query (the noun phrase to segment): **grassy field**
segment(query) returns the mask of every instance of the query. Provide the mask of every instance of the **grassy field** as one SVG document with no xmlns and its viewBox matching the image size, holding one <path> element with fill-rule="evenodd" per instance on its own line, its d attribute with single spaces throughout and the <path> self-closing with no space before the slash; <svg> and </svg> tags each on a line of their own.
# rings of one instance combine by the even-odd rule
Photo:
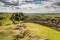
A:
<svg viewBox="0 0 60 40">
<path fill-rule="evenodd" d="M 13 31 L 14 27 L 13 29 L 14 25 L 13 26 L 11 25 L 8 26 L 0 26 L 0 40 L 13 40 L 13 34 L 15 34 L 10 31 Z"/>
<path fill-rule="evenodd" d="M 29 23 L 24 24 L 28 27 L 29 30 L 30 28 L 31 34 L 32 35 L 34 35 L 38 36 L 42 38 L 49 38 L 51 40 L 60 40 L 60 32 L 57 31 L 52 29 L 45 26 L 39 25 L 40 24 Z"/>
<path fill-rule="evenodd" d="M 12 21 L 10 19 L 12 15 L 13 14 L 8 13 L 10 14 L 5 13 L 1 13 L 0 16 L 0 20 L 2 20 L 0 23 L 0 25 L 4 25 L 3 26 L 7 25 L 12 24 Z"/>
<path fill-rule="evenodd" d="M 45 16 L 46 17 L 50 16 L 48 17 L 60 17 L 60 13 L 56 13 L 55 15 L 55 13 L 51 14 L 41 14 L 35 13 L 37 14 L 24 14 L 26 15 L 30 16 L 28 15 L 33 16 L 33 15 L 43 17 Z"/>
<path fill-rule="evenodd" d="M 21 20 L 17 22 L 23 23 L 28 28 L 30 33 L 29 35 L 36 36 L 42 39 L 42 38 L 48 38 L 49 40 L 60 40 L 60 31 L 58 31 L 54 29 L 49 27 L 49 26 L 44 26 L 36 23 L 28 23 L 27 21 L 26 23 L 23 23 L 23 21 Z M 15 25 L 13 24 L 12 20 L 10 20 L 12 14 L 0 14 L 0 17 L 2 17 L 2 21 L 0 22 L 2 24 L 2 26 L 0 26 L 0 40 L 13 40 L 15 38 L 13 37 L 14 33 L 11 32 L 13 31 L 15 26 L 18 25 L 16 24 Z M 27 18 L 26 19 L 29 19 L 29 18 L 39 18 L 40 16 L 41 18 L 49 18 L 50 17 L 54 18 L 54 17 L 60 17 L 60 14 L 25 14 L 25 16 L 27 16 Z M 21 40 L 27 40 L 25 38 Z M 1 32 L 1 30 L 3 31 Z M 11 24 L 9 25 L 9 24 Z M 13 25 L 11 26 L 11 25 Z M 37 16 L 38 16 L 38 17 Z M 1 18 L 0 18 L 1 19 Z M 20 21 L 21 21 L 21 22 Z M 8 27 L 8 28 L 7 28 Z"/>
<path fill-rule="evenodd" d="M 60 32 L 50 28 L 46 26 L 41 25 L 33 23 L 24 23 L 25 25 L 30 31 L 29 30 L 30 34 L 28 35 L 36 36 L 42 39 L 43 38 L 48 38 L 50 40 L 60 40 Z M 14 29 L 15 25 L 12 25 L 10 28 L 9 25 L 7 29 L 6 27 L 8 26 L 3 27 L 2 30 L 3 28 L 5 32 L 6 31 L 5 33 L 1 34 L 0 35 L 0 40 L 13 40 L 14 39 L 13 34 L 15 34 L 10 32 Z M 27 40 L 25 38 L 21 40 Z M 1 28 L 0 30 L 1 32 Z"/>
</svg>

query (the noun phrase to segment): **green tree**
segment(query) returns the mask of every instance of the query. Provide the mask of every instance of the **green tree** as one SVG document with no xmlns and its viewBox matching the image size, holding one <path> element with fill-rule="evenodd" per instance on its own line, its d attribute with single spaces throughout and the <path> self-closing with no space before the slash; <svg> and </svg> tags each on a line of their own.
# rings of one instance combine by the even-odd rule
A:
<svg viewBox="0 0 60 40">
<path fill-rule="evenodd" d="M 24 20 L 24 16 L 25 17 L 23 13 L 13 13 L 12 18 L 11 16 L 12 20 L 17 21 Z"/>
</svg>

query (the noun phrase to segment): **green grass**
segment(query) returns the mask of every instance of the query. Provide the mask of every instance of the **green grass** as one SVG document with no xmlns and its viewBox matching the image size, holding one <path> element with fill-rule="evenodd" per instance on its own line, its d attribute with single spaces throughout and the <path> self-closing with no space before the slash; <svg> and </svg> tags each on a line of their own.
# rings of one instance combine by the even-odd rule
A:
<svg viewBox="0 0 60 40">
<path fill-rule="evenodd" d="M 9 25 L 13 23 L 11 20 L 7 19 L 6 20 L 2 20 L 1 24 L 2 26 Z"/>
<path fill-rule="evenodd" d="M 60 17 L 60 13 L 56 13 L 55 15 L 55 13 L 51 14 L 47 13 L 49 14 L 41 14 L 35 13 L 37 14 L 24 14 L 31 18 L 34 17 L 38 16 L 42 18 L 47 18 L 52 17 L 52 18 L 56 17 Z"/>
<path fill-rule="evenodd" d="M 57 31 L 53 29 L 49 28 L 48 27 L 37 24 L 31 23 L 26 23 L 25 26 L 26 24 L 27 28 L 29 28 L 31 32 L 31 35 L 35 35 L 40 37 L 43 38 L 47 38 L 51 40 L 60 40 L 60 32 Z"/>
<path fill-rule="evenodd" d="M 0 40 L 13 40 L 13 36 L 11 32 L 9 31 L 5 32 L 7 33 L 0 34 Z"/>
<path fill-rule="evenodd" d="M 0 32 L 0 40 L 13 40 L 14 39 L 13 35 L 15 34 L 12 32 L 14 28 L 13 29 L 14 25 L 12 26 L 1 26 L 0 31 L 3 30 L 3 33 Z"/>
<path fill-rule="evenodd" d="M 6 34 L 0 35 L 0 40 L 13 40 L 13 36 L 11 34 L 7 33 Z"/>
<path fill-rule="evenodd" d="M 8 13 L 10 14 L 5 13 L 1 13 L 3 14 L 0 14 L 0 18 L 2 18 L 2 22 L 1 20 L 0 25 L 3 26 L 8 25 L 13 23 L 11 19 L 10 21 L 12 14 Z"/>
<path fill-rule="evenodd" d="M 50 28 L 46 26 L 41 25 L 33 23 L 25 23 L 25 24 L 30 31 L 31 34 L 29 35 L 35 35 L 41 38 L 47 38 L 51 40 L 60 40 L 60 32 L 56 30 Z M 13 35 L 9 32 L 13 30 L 13 28 L 7 28 L 9 29 L 5 29 L 8 31 L 4 34 L 0 34 L 0 40 L 13 40 Z M 2 14 L 4 15 L 0 14 L 0 18 L 1 17 L 5 18 L 2 20 L 2 25 L 5 25 L 12 24 L 12 21 L 10 19 L 12 14 Z M 43 18 L 51 17 L 55 17 L 60 15 L 60 14 L 55 14 L 57 15 L 51 14 L 52 15 L 46 14 L 48 15 L 43 14 L 45 15 L 39 15 L 39 14 L 37 15 Z M 31 18 L 35 18 L 37 16 L 35 15 L 28 15 L 30 19 Z M 21 20 L 20 22 L 22 22 Z M 13 27 L 14 27 L 14 26 L 13 25 Z M 14 34 L 14 33 L 13 32 L 13 34 Z"/>
<path fill-rule="evenodd" d="M 29 35 L 39 36 L 37 37 L 44 38 L 48 38 L 50 40 L 60 40 L 60 32 L 50 28 L 45 26 L 33 23 L 24 23 L 30 31 L 28 31 L 32 34 Z M 14 39 L 13 34 L 15 34 L 10 32 L 14 29 L 10 28 L 7 28 L 9 29 L 6 29 L 6 33 L 2 34 L 0 34 L 0 40 L 13 40 Z M 25 40 L 25 39 L 24 38 L 24 40 Z"/>
</svg>

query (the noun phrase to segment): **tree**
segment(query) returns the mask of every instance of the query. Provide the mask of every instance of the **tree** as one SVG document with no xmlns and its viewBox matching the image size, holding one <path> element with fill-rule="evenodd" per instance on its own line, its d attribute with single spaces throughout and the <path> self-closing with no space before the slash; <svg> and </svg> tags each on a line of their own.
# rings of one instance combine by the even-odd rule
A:
<svg viewBox="0 0 60 40">
<path fill-rule="evenodd" d="M 23 13 L 13 13 L 11 19 L 15 21 L 17 21 L 24 20 L 24 16 L 25 17 Z"/>
</svg>

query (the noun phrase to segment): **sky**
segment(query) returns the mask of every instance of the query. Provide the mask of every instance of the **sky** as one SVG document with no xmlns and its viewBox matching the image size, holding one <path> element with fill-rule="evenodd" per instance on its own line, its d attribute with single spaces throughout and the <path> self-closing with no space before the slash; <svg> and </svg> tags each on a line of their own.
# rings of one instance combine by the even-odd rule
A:
<svg viewBox="0 0 60 40">
<path fill-rule="evenodd" d="M 60 0 L 0 0 L 0 12 L 17 12 L 30 13 L 60 13 Z"/>
</svg>

